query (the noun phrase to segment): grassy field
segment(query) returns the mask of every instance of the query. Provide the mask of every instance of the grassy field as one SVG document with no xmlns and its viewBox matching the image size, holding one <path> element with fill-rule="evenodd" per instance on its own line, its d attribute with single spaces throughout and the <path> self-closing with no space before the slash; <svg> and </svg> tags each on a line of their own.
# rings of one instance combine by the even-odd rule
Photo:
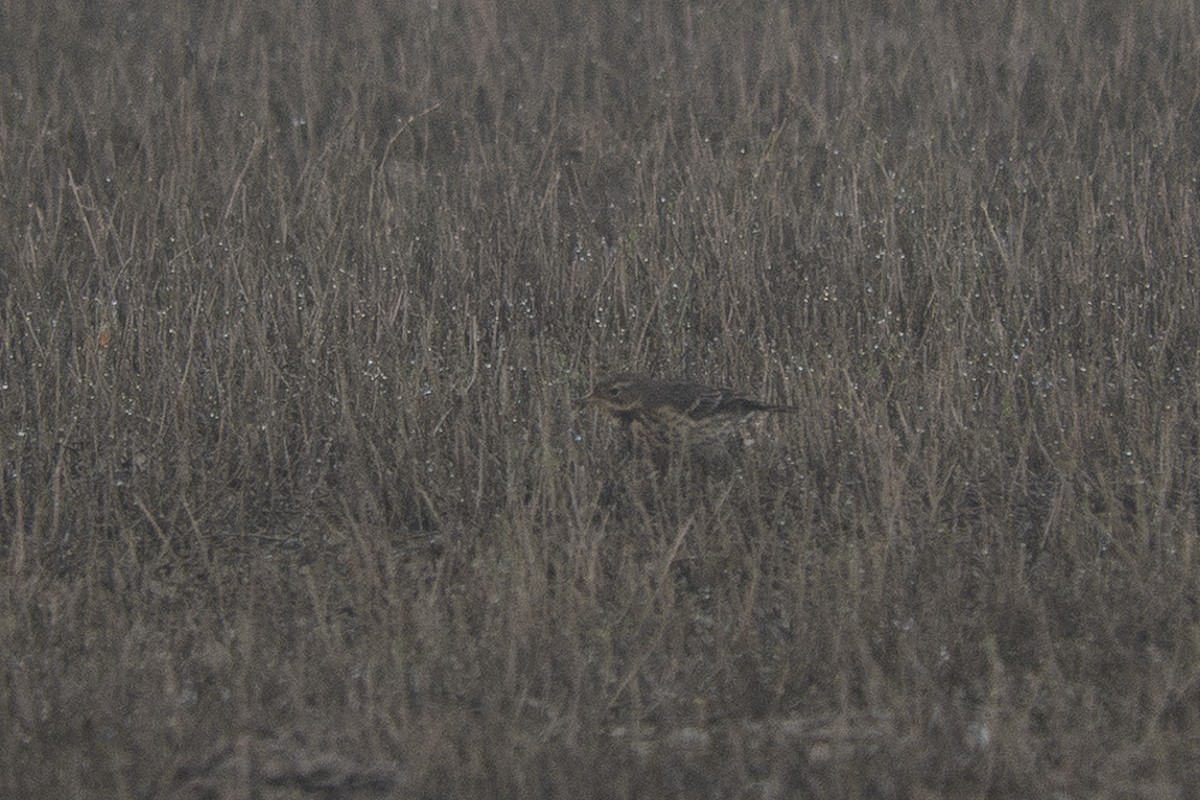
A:
<svg viewBox="0 0 1200 800">
<path fill-rule="evenodd" d="M 490 0 L 164 3 L 0 3 L 0 796 L 28 798 L 1159 798 L 1194 798 L 1200 778 L 1200 14 L 1193 0 L 767 3 Z M 730 385 L 801 411 L 769 420 L 734 476 L 668 482 L 624 450 L 618 429 L 572 403 L 599 375 L 630 368 Z"/>
</svg>

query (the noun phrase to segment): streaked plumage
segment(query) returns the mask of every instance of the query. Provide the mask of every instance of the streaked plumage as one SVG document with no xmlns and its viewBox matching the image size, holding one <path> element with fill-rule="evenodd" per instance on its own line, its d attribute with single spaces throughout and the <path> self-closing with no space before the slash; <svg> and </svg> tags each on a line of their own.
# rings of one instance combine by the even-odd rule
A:
<svg viewBox="0 0 1200 800">
<path fill-rule="evenodd" d="M 599 382 L 583 401 L 608 413 L 630 432 L 635 448 L 649 456 L 659 470 L 664 470 L 681 456 L 710 474 L 728 473 L 743 442 L 744 423 L 750 415 L 760 412 L 794 412 L 794 407 L 760 402 L 730 388 L 715 387 L 687 380 L 658 380 L 636 373 L 620 373 Z"/>
</svg>

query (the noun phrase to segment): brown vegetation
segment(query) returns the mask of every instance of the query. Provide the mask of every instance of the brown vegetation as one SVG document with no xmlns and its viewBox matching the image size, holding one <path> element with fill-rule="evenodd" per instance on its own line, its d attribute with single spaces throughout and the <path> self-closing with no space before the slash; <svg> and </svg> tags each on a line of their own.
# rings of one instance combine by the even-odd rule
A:
<svg viewBox="0 0 1200 800">
<path fill-rule="evenodd" d="M 1200 783 L 1200 371 L 1200 18 L 1193 0 L 937 3 L 861 0 L 833 3 L 430 1 L 142 3 L 0 3 L 0 795 L 13 798 L 416 797 L 430 798 L 1185 797 Z M 615 467 L 617 433 L 570 403 L 598 375 L 626 368 L 724 383 L 801 410 L 769 420 L 754 457 L 724 483 L 649 487 L 652 478 Z"/>
</svg>

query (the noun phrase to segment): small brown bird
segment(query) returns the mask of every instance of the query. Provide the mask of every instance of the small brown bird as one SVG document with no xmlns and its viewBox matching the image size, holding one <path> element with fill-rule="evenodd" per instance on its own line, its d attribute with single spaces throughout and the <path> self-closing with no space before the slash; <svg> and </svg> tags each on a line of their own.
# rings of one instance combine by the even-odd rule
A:
<svg viewBox="0 0 1200 800">
<path fill-rule="evenodd" d="M 637 373 L 620 373 L 597 383 L 591 393 L 582 399 L 584 403 L 597 407 L 611 415 L 631 434 L 635 448 L 648 455 L 658 469 L 664 471 L 682 455 L 706 474 L 727 475 L 732 469 L 734 459 L 743 446 L 743 424 L 750 415 L 760 412 L 792 412 L 795 407 L 759 402 L 729 388 L 720 388 L 683 380 L 657 380 Z"/>
</svg>

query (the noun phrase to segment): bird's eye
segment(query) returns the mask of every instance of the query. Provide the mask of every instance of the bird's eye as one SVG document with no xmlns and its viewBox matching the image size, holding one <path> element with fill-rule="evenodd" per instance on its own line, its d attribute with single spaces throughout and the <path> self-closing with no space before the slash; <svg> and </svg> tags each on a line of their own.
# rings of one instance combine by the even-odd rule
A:
<svg viewBox="0 0 1200 800">
<path fill-rule="evenodd" d="M 621 392 L 621 386 L 612 386 L 607 389 L 607 393 L 610 397 L 615 398 L 620 396 Z"/>
</svg>

